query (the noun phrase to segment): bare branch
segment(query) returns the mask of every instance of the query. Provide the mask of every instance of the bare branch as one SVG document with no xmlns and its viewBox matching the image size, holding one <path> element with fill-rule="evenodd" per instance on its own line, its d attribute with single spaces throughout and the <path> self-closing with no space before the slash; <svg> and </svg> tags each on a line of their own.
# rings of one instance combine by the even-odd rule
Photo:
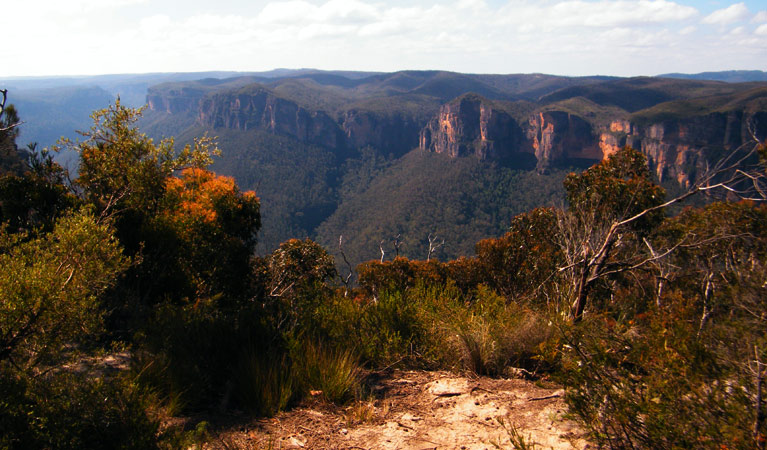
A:
<svg viewBox="0 0 767 450">
<path fill-rule="evenodd" d="M 380 262 L 383 263 L 384 261 L 385 255 L 385 251 L 383 247 L 385 240 L 381 240 L 379 243 L 379 247 L 381 255 Z"/>
<path fill-rule="evenodd" d="M 2 99 L 0 102 L 0 118 L 5 111 L 6 107 L 7 97 L 7 89 L 0 89 L 0 94 L 2 95 Z M 19 121 L 0 128 L 0 132 L 8 131 L 19 126 L 25 122 Z"/>
<path fill-rule="evenodd" d="M 349 287 L 349 282 L 353 275 L 352 267 L 346 256 L 342 246 L 343 244 L 343 235 L 339 235 L 339 241 L 338 245 L 339 247 L 339 251 L 343 259 L 343 260 L 347 267 L 349 272 L 345 278 L 339 273 L 338 275 L 345 287 L 344 293 L 344 297 L 348 297 Z"/>
<path fill-rule="evenodd" d="M 440 247 L 444 245 L 445 241 L 443 238 L 441 242 L 437 243 L 438 236 L 430 233 L 428 236 L 429 247 L 426 262 L 430 261 L 432 254 Z"/>
<path fill-rule="evenodd" d="M 395 249 L 395 259 L 400 256 L 399 255 L 399 249 L 402 243 L 399 239 L 400 239 L 401 234 L 397 234 L 394 238 L 393 240 L 393 244 Z"/>
</svg>

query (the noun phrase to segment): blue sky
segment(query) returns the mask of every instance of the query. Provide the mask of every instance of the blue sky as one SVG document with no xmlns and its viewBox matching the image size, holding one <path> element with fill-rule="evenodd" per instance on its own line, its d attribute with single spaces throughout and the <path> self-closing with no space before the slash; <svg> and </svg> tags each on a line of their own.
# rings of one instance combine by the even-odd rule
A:
<svg viewBox="0 0 767 450">
<path fill-rule="evenodd" d="M 221 70 L 257 71 L 283 67 L 383 71 L 410 69 L 437 69 L 479 73 L 546 73 L 566 75 L 652 75 L 662 73 L 752 69 L 767 70 L 767 1 L 685 0 L 452 0 L 448 1 L 406 0 L 57 0 L 23 0 L 3 5 L 4 33 L 13 44 L 5 46 L 0 76 L 58 75 Z"/>
</svg>

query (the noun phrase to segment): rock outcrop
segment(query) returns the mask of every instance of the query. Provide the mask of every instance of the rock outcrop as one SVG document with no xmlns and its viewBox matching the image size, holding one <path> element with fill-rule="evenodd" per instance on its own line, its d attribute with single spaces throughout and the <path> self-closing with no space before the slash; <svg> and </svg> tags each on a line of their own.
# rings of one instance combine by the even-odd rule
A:
<svg viewBox="0 0 767 450">
<path fill-rule="evenodd" d="M 399 114 L 388 115 L 376 114 L 372 112 L 355 109 L 351 109 L 344 112 L 339 120 L 346 140 L 347 147 L 351 148 L 374 147 L 386 155 L 392 155 L 397 157 L 418 146 L 419 133 L 422 126 L 416 119 Z"/>
<path fill-rule="evenodd" d="M 300 141 L 330 148 L 344 148 L 343 132 L 336 122 L 324 112 L 307 110 L 293 102 L 276 96 L 266 89 L 259 88 L 240 92 L 227 92 L 208 95 L 200 101 L 198 119 L 201 124 L 215 128 L 225 128 L 241 130 L 264 129 L 276 134 L 293 137 Z"/>
<path fill-rule="evenodd" d="M 447 154 L 451 157 L 473 155 L 482 160 L 499 160 L 509 158 L 520 151 L 522 139 L 521 129 L 515 120 L 507 113 L 494 107 L 490 102 L 475 95 L 467 95 L 442 106 L 437 116 L 430 121 L 421 131 L 419 139 L 419 147 L 424 150 Z"/>
<path fill-rule="evenodd" d="M 529 116 L 523 133 L 515 120 L 505 112 L 493 107 L 490 102 L 475 95 L 467 95 L 443 106 L 438 114 L 421 130 L 419 146 L 423 150 L 446 154 L 452 158 L 472 155 L 484 160 L 497 160 L 525 154 L 534 154 L 539 171 L 551 166 L 570 163 L 575 161 L 596 162 L 605 158 L 624 146 L 636 148 L 646 155 L 651 168 L 659 181 L 674 180 L 683 187 L 689 186 L 708 167 L 749 140 L 748 124 L 762 124 L 757 134 L 761 136 L 767 135 L 767 112 L 749 113 L 739 110 L 686 117 L 676 117 L 655 121 L 644 119 L 637 123 L 625 118 L 618 118 L 604 125 L 594 125 L 580 116 L 563 111 L 550 110 L 537 112 Z"/>
<path fill-rule="evenodd" d="M 636 148 L 647 156 L 652 170 L 659 181 L 674 180 L 682 186 L 688 186 L 709 166 L 750 139 L 748 124 L 757 124 L 757 134 L 763 138 L 767 133 L 767 112 L 756 112 L 743 108 L 697 115 L 666 114 L 655 117 L 637 115 L 613 118 L 610 122 L 551 108 L 536 111 L 528 115 L 511 115 L 509 104 L 488 100 L 476 94 L 465 94 L 446 104 L 427 122 L 399 110 L 379 112 L 362 108 L 348 108 L 334 118 L 326 112 L 309 110 L 293 101 L 278 96 L 263 86 L 253 85 L 240 89 L 207 93 L 201 88 L 185 87 L 150 90 L 147 99 L 150 109 L 171 114 L 194 114 L 199 123 L 209 127 L 242 130 L 260 129 L 331 149 L 336 152 L 370 146 L 383 154 L 398 157 L 415 147 L 454 158 L 467 156 L 490 161 L 524 161 L 525 168 L 533 156 L 539 170 L 576 161 L 589 163 L 601 160 L 626 145 Z"/>
<path fill-rule="evenodd" d="M 151 90 L 147 98 L 150 110 L 172 114 L 193 114 L 200 124 L 214 128 L 224 128 L 240 130 L 261 129 L 275 134 L 292 137 L 300 141 L 336 150 L 373 147 L 383 154 L 398 157 L 418 146 L 419 133 L 423 126 L 422 120 L 397 112 L 383 114 L 355 108 L 347 109 L 335 120 L 325 111 L 311 111 L 290 100 L 275 95 L 268 89 L 261 87 L 251 87 L 243 89 L 207 94 L 200 90 L 185 88 L 167 90 Z"/>
<path fill-rule="evenodd" d="M 182 88 L 167 90 L 159 90 L 149 89 L 147 96 L 147 103 L 150 110 L 162 112 L 169 114 L 180 114 L 192 112 L 197 112 L 200 101 L 204 97 L 204 92 L 198 89 L 183 87 Z"/>
<path fill-rule="evenodd" d="M 603 153 L 595 139 L 595 134 L 590 124 L 581 117 L 562 111 L 547 111 L 531 115 L 528 121 L 526 133 L 525 150 L 534 154 L 538 162 L 538 168 L 544 168 L 550 164 L 573 159 L 602 160 Z"/>
<path fill-rule="evenodd" d="M 687 187 L 707 168 L 726 155 L 751 140 L 749 129 L 749 123 L 757 127 L 757 135 L 764 136 L 767 131 L 767 112 L 749 113 L 742 110 L 736 110 L 683 118 L 676 118 L 637 124 L 626 121 L 614 121 L 600 134 L 600 146 L 605 157 L 626 144 L 641 151 L 647 156 L 649 164 L 659 181 L 674 180 L 682 186 Z"/>
</svg>

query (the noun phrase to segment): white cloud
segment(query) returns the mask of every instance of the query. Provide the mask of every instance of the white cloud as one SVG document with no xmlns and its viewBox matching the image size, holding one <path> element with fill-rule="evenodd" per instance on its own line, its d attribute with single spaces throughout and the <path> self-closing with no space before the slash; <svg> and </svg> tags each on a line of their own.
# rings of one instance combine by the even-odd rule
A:
<svg viewBox="0 0 767 450">
<path fill-rule="evenodd" d="M 149 2 L 149 0 L 69 0 L 65 1 L 59 0 L 28 0 L 24 1 L 20 1 L 6 2 L 9 4 L 3 6 L 3 14 L 7 17 L 15 17 L 32 15 L 41 16 L 39 15 L 75 16 L 86 14 L 101 10 L 111 10 L 117 8 L 130 6 Z"/>
<path fill-rule="evenodd" d="M 368 23 L 380 17 L 379 9 L 374 6 L 355 0 L 331 0 L 320 7 L 318 20 L 323 21 L 337 23 L 356 23 L 354 24 Z"/>
<path fill-rule="evenodd" d="M 726 8 L 715 11 L 702 19 L 702 23 L 706 24 L 725 25 L 745 19 L 750 15 L 750 13 L 747 7 L 744 3 L 737 3 Z"/>
<path fill-rule="evenodd" d="M 319 8 L 308 2 L 301 0 L 293 0 L 295 1 L 273 2 L 266 5 L 258 16 L 259 21 L 266 24 L 298 24 L 311 21 L 313 17 L 316 17 Z"/>
<path fill-rule="evenodd" d="M 503 12 L 509 22 L 524 23 L 537 22 L 549 27 L 606 27 L 625 26 L 634 27 L 646 24 L 655 24 L 686 20 L 694 17 L 699 13 L 695 8 L 664 0 L 604 0 L 599 1 L 569 0 L 554 3 L 521 1 L 509 3 Z"/>
<path fill-rule="evenodd" d="M 327 23 L 344 24 L 361 24 L 373 22 L 381 16 L 377 7 L 357 0 L 330 0 L 320 6 L 315 5 L 302 0 L 274 2 L 267 4 L 259 15 L 260 22 L 267 24 L 298 25 Z"/>
<path fill-rule="evenodd" d="M 764 10 L 759 12 L 753 17 L 752 22 L 757 23 L 767 22 L 767 10 Z"/>
<path fill-rule="evenodd" d="M 95 10 L 59 21 L 56 16 L 27 11 L 9 23 L 11 34 L 25 35 L 24 48 L 12 49 L 6 59 L 15 63 L 16 67 L 0 66 L 0 74 L 79 73 L 215 70 L 264 70 L 276 67 L 307 67 L 368 70 L 441 69 L 471 72 L 543 72 L 563 74 L 626 74 L 713 70 L 712 60 L 724 68 L 746 54 L 751 59 L 736 66 L 759 65 L 752 55 L 767 52 L 767 25 L 736 23 L 726 29 L 744 26 L 736 36 L 719 27 L 697 26 L 701 16 L 697 9 L 671 0 L 506 0 L 502 5 L 484 0 L 410 0 L 409 6 L 395 6 L 382 0 L 270 0 L 246 14 L 225 0 L 202 7 L 172 7 L 171 0 L 153 0 L 152 5 L 123 12 L 102 5 L 130 5 L 144 0 L 72 0 Z M 741 2 L 707 17 L 708 22 L 722 24 L 749 11 Z M 37 5 L 48 4 L 60 9 L 66 1 L 26 0 Z M 38 23 L 36 34 L 26 33 L 26 23 Z M 747 16 L 760 18 L 762 13 Z"/>
<path fill-rule="evenodd" d="M 742 26 L 732 29 L 729 33 L 731 35 L 740 35 L 744 34 L 745 28 Z"/>
</svg>

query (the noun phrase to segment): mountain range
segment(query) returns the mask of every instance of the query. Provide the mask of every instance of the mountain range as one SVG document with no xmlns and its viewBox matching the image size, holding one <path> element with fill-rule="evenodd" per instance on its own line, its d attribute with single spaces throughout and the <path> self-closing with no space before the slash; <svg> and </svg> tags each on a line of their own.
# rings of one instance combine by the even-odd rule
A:
<svg viewBox="0 0 767 450">
<path fill-rule="evenodd" d="M 708 167 L 755 136 L 767 136 L 767 80 L 764 72 L 743 71 L 693 75 L 668 74 L 662 77 L 565 77 L 541 74 L 491 75 L 428 71 L 382 73 L 303 70 L 254 73 L 163 74 L 127 76 L 78 81 L 77 86 L 16 79 L 19 90 L 16 104 L 25 123 L 21 136 L 28 136 L 47 105 L 52 117 L 78 117 L 78 104 L 91 109 L 119 94 L 133 105 L 139 102 L 137 92 L 146 89 L 147 110 L 139 126 L 152 137 L 176 136 L 180 145 L 204 134 L 217 136 L 223 155 L 214 165 L 214 170 L 234 177 L 242 189 L 255 189 L 262 200 L 263 227 L 259 239 L 260 252 L 269 252 L 285 239 L 311 237 L 337 253 L 339 237 L 343 235 L 343 251 L 354 262 L 400 254 L 415 258 L 427 257 L 429 238 L 442 244 L 435 256 L 446 259 L 471 253 L 476 240 L 502 234 L 512 216 L 536 206 L 563 203 L 561 181 L 568 172 L 596 163 L 626 144 L 643 151 L 657 180 L 672 190 L 687 186 Z M 68 116 L 55 112 L 69 106 Z"/>
</svg>

